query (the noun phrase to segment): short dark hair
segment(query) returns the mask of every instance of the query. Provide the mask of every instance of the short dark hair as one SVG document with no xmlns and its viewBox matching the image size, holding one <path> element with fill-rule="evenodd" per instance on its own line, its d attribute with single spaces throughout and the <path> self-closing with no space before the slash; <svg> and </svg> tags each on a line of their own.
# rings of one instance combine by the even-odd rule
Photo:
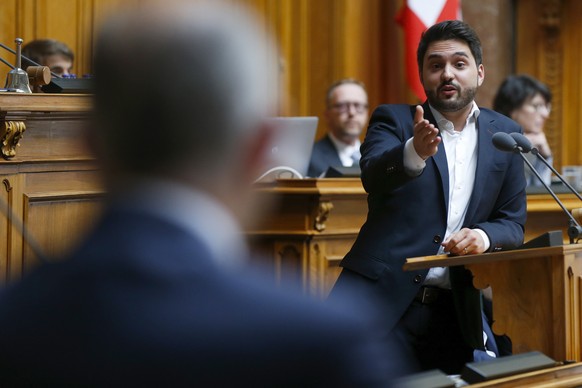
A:
<svg viewBox="0 0 582 388">
<path fill-rule="evenodd" d="M 22 54 L 37 63 L 43 66 L 45 57 L 53 55 L 62 55 L 72 62 L 74 61 L 74 52 L 64 43 L 54 39 L 39 39 L 35 40 L 32 40 L 22 47 Z M 25 69 L 33 64 L 28 61 L 23 59 L 22 66 Z"/>
<path fill-rule="evenodd" d="M 498 112 L 510 117 L 513 111 L 519 108 L 537 94 L 541 94 L 547 104 L 551 103 L 552 95 L 550 90 L 545 84 L 534 78 L 528 75 L 523 74 L 521 75 L 510 75 L 503 81 L 498 90 L 494 99 L 493 105 L 493 109 Z"/>
<path fill-rule="evenodd" d="M 367 95 L 367 91 L 364 83 L 354 78 L 346 78 L 335 81 L 331 84 L 328 89 L 326 93 L 326 105 L 329 107 L 331 103 L 332 94 L 335 89 L 340 86 L 346 84 L 354 84 L 360 86 L 366 93 Z"/>
<path fill-rule="evenodd" d="M 482 64 L 482 49 L 480 40 L 475 31 L 467 24 L 458 20 L 448 20 L 434 25 L 424 32 L 419 43 L 417 51 L 417 60 L 419 72 L 422 72 L 424 57 L 430 43 L 437 41 L 452 40 L 460 40 L 465 42 L 469 47 L 472 54 L 475 59 L 477 67 Z"/>
</svg>

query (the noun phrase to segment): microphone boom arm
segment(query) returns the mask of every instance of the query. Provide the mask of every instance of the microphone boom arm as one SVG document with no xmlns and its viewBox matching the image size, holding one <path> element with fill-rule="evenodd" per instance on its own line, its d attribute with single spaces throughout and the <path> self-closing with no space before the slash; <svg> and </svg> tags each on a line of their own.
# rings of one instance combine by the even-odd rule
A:
<svg viewBox="0 0 582 388">
<path fill-rule="evenodd" d="M 562 176 L 562 175 L 558 173 L 554 167 L 540 154 L 538 149 L 534 147 L 534 148 L 531 149 L 531 153 L 532 153 L 548 167 L 561 181 L 565 186 L 567 186 L 570 191 L 577 196 L 578 199 L 582 201 L 582 197 L 578 192 L 578 191 L 571 186 Z"/>
<path fill-rule="evenodd" d="M 13 54 L 17 55 L 17 52 L 9 47 L 1 43 L 0 42 L 0 47 L 8 51 Z M 31 63 L 32 65 L 37 66 L 43 66 L 25 56 L 21 54 L 21 58 L 23 58 Z M 56 74 L 51 71 L 51 75 L 54 77 L 58 78 L 62 78 L 62 77 Z M 9 67 L 14 68 L 14 66 L 5 62 L 6 61 L 2 60 L 1 61 L 9 66 Z"/>
<path fill-rule="evenodd" d="M 519 154 L 524 161 L 554 199 L 562 209 L 567 215 L 569 219 L 568 235 L 570 239 L 570 243 L 573 244 L 582 234 L 582 228 L 564 205 L 543 179 L 537 170 L 533 166 L 529 160 L 522 154 L 517 147 L 514 152 Z M 573 190 L 569 184 L 567 184 L 570 189 Z"/>
</svg>

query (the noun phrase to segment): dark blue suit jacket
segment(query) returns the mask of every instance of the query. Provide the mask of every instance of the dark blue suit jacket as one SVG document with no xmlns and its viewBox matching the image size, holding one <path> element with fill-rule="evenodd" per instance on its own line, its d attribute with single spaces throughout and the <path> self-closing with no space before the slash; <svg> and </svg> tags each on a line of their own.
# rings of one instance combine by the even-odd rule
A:
<svg viewBox="0 0 582 388">
<path fill-rule="evenodd" d="M 227 273 L 216 266 L 205 244 L 180 228 L 155 217 L 117 208 L 109 211 L 88 240 L 70 259 L 43 266 L 0 294 L 0 385 L 62 386 L 69 384 L 85 386 L 329 386 L 385 385 L 390 366 L 396 364 L 367 332 L 371 327 L 354 316 L 354 310 L 317 304 L 263 285 L 263 280 L 246 272 Z"/>
<path fill-rule="evenodd" d="M 368 286 L 371 292 L 383 300 L 383 304 L 391 309 L 390 321 L 387 326 L 392 327 L 410 304 L 427 274 L 427 270 L 404 272 L 402 268 L 406 258 L 437 254 L 446 230 L 449 183 L 447 162 L 444 147 L 440 145 L 437 154 L 426 161 L 426 166 L 419 177 L 411 177 L 405 172 L 403 164 L 403 151 L 406 140 L 412 137 L 415 106 L 403 105 L 381 105 L 372 115 L 366 137 L 361 149 L 362 182 L 368 194 L 369 214 L 355 243 L 342 262 L 342 266 L 369 279 Z M 482 229 L 489 236 L 492 251 L 514 248 L 522 244 L 526 211 L 525 183 L 522 160 L 516 154 L 500 152 L 492 145 L 492 135 L 497 132 L 521 132 L 520 127 L 513 121 L 493 111 L 482 108 L 478 120 L 478 159 L 474 187 L 463 227 Z M 453 291 L 463 335 L 469 346 L 482 349 L 482 322 L 479 294 L 472 286 L 471 275 L 462 267 L 453 267 L 450 272 Z M 424 104 L 425 118 L 437 125 L 427 104 Z"/>
<path fill-rule="evenodd" d="M 328 135 L 327 135 L 315 143 L 312 152 L 307 175 L 310 177 L 318 177 L 323 173 L 327 171 L 329 167 L 337 167 L 343 165 L 334 144 Z"/>
</svg>

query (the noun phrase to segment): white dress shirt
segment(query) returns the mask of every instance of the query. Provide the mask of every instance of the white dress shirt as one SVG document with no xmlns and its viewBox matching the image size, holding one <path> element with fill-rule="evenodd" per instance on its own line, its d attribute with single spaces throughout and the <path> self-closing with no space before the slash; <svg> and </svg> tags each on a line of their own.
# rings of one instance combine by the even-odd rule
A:
<svg viewBox="0 0 582 388">
<path fill-rule="evenodd" d="M 462 131 L 455 131 L 453 123 L 445 118 L 435 109 L 431 106 L 431 111 L 438 125 L 446 155 L 449 175 L 449 196 L 446 233 L 443 241 L 447 240 L 451 235 L 459 231 L 462 227 L 471 197 L 474 185 L 477 160 L 477 150 L 478 136 L 477 119 L 480 112 L 474 101 L 473 105 Z M 404 167 L 414 175 L 420 174 L 426 165 L 424 160 L 416 153 L 411 138 L 407 141 L 404 151 Z M 450 288 L 449 270 L 445 267 L 437 267 L 429 270 L 424 284 L 444 288 Z M 485 245 L 485 249 L 489 249 L 490 241 L 485 232 L 479 229 L 473 229 L 482 235 Z M 438 254 L 444 253 L 444 249 L 441 245 Z"/>
<path fill-rule="evenodd" d="M 330 131 L 329 136 L 337 151 L 340 159 L 342 163 L 343 167 L 352 167 L 359 159 L 360 151 L 359 151 L 361 143 L 359 139 L 357 139 L 355 145 L 349 145 L 337 139 Z M 356 158 L 352 157 L 357 154 Z"/>
</svg>

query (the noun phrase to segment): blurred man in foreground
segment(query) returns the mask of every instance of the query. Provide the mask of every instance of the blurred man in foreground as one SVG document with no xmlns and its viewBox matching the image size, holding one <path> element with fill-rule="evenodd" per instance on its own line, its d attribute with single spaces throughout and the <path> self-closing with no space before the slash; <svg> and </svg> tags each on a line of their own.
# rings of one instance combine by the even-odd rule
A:
<svg viewBox="0 0 582 388">
<path fill-rule="evenodd" d="M 177 5 L 164 2 L 163 6 L 147 6 L 117 15 L 105 24 L 97 44 L 95 118 L 89 135 L 103 169 L 108 191 L 106 212 L 86 241 L 69 259 L 42 266 L 0 295 L 0 385 L 67 386 L 385 386 L 391 361 L 375 338 L 375 327 L 360 319 L 354 310 L 317 304 L 262 285 L 262 281 L 238 268 L 247 251 L 239 228 L 256 214 L 251 183 L 262 170 L 262 162 L 269 151 L 270 128 L 262 122 L 276 104 L 275 73 L 265 65 L 274 48 L 265 47 L 266 37 L 258 32 L 257 22 L 239 9 L 205 5 Z M 186 71 L 166 71 L 186 65 Z"/>
<path fill-rule="evenodd" d="M 318 177 L 325 173 L 329 167 L 347 167 L 358 166 L 360 157 L 360 136 L 368 120 L 368 97 L 364 84 L 358 80 L 347 78 L 335 82 L 330 86 L 326 95 L 326 108 L 325 117 L 328 128 L 328 134 L 314 144 L 308 172 L 309 177 Z"/>
</svg>

